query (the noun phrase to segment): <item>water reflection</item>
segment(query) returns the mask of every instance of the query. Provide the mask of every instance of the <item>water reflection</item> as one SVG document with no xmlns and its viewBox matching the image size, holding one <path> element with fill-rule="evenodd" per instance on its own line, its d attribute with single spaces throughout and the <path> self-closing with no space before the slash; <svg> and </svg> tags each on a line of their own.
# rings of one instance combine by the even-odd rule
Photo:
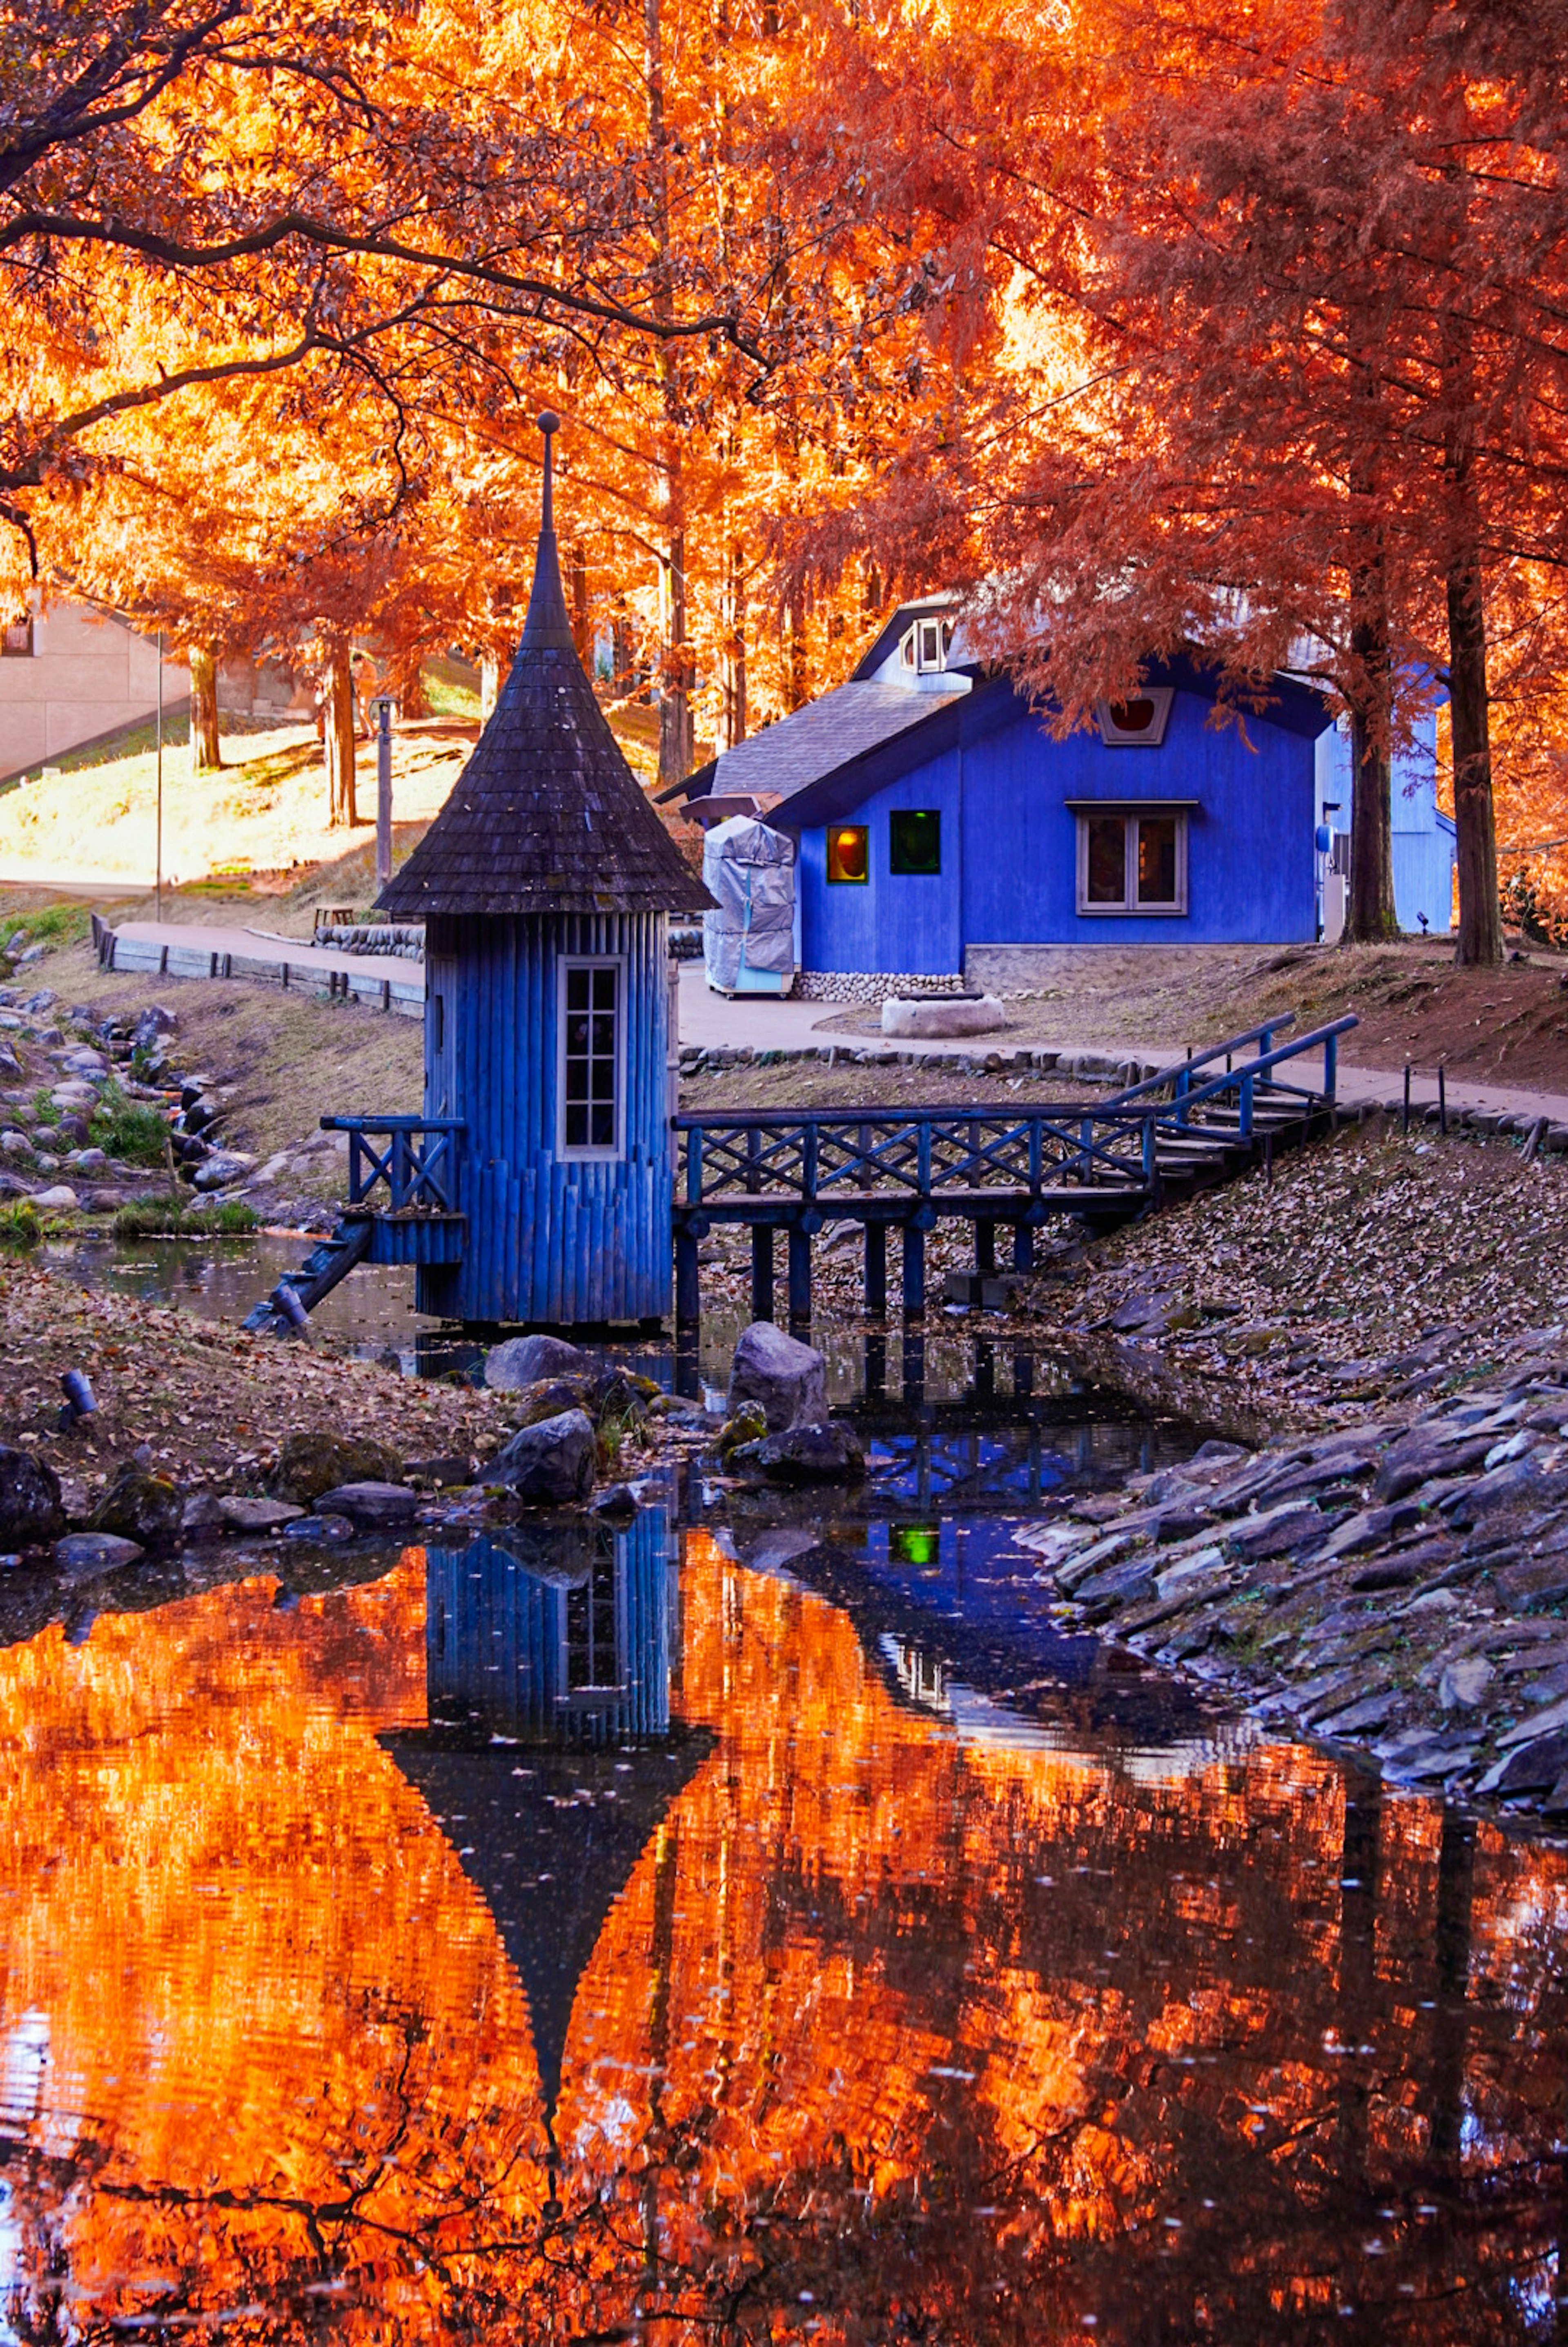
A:
<svg viewBox="0 0 1568 2347">
<path fill-rule="evenodd" d="M 427 1686 L 432 1722 L 484 1727 L 514 1740 L 597 1744 L 668 1734 L 672 1626 L 679 1617 L 677 1571 L 669 1554 L 663 1511 L 649 1508 L 626 1531 L 579 1524 L 520 1525 L 458 1549 L 428 1550 Z"/>
<path fill-rule="evenodd" d="M 53 1627 L 0 1656 L 5 1799 L 0 1809 L 0 2290 L 13 2336 L 101 2338 L 183 2327 L 258 2339 L 775 2341 L 1302 2341 L 1495 2342 L 1556 2336 L 1567 1860 L 1352 1778 L 1302 1747 L 1245 1747 L 1183 1718 L 1104 1732 L 1055 1682 L 964 1713 L 942 1630 L 867 1635 L 788 1568 L 752 1572 L 697 1530 L 685 1534 L 678 1603 L 653 1548 L 596 1543 L 586 1564 L 508 1550 L 407 1555 L 383 1582 L 275 1608 L 270 1579 L 99 1622 L 75 1648 Z M 667 1729 L 622 1740 L 608 1724 L 654 1663 L 664 1637 Z M 601 1607 L 589 1680 L 574 1680 L 581 1594 Z M 610 1686 L 596 1743 L 560 1694 Z"/>
</svg>

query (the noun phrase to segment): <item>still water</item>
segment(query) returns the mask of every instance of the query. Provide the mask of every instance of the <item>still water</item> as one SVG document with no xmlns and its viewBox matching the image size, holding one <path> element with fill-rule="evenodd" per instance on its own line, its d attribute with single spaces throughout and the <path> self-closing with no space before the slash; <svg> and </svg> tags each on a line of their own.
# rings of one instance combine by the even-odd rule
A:
<svg viewBox="0 0 1568 2347">
<path fill-rule="evenodd" d="M 1034 1437 L 935 1442 L 893 1432 L 867 1502 L 820 1524 L 691 1492 L 620 1532 L 529 1529 L 389 1556 L 379 1579 L 302 1594 L 279 1563 L 144 1613 L 101 1612 L 75 1644 L 55 1624 L 0 1654 L 0 2338 L 300 2340 L 983 2342 L 1520 2342 L 1560 2338 L 1568 1860 L 1207 1713 L 1084 1639 L 1055 1639 L 1014 1542 L 1044 1462 Z M 1134 1437 L 1091 1430 L 1088 1467 L 1107 1471 Z"/>
</svg>

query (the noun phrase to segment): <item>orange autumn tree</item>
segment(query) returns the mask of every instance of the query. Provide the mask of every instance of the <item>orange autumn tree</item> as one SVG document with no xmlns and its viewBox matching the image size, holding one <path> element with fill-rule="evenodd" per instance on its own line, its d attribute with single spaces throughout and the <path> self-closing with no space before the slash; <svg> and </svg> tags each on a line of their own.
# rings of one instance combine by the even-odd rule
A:
<svg viewBox="0 0 1568 2347">
<path fill-rule="evenodd" d="M 911 443 L 872 505 L 837 517 L 818 537 L 820 560 L 879 545 L 894 563 L 938 548 L 954 577 L 991 580 L 989 638 L 1069 724 L 1136 680 L 1147 661 L 1196 640 L 1240 711 L 1259 700 L 1277 665 L 1306 667 L 1350 710 L 1359 774 L 1349 935 L 1382 936 L 1392 927 L 1387 774 L 1390 750 L 1438 688 L 1452 694 L 1458 755 L 1461 959 L 1488 960 L 1498 951 L 1491 814 L 1486 605 L 1507 580 L 1512 639 L 1545 674 L 1553 661 L 1544 601 L 1520 611 L 1523 579 L 1554 573 L 1561 559 L 1563 200 L 1552 155 L 1565 53 L 1561 22 L 1504 10 L 1263 0 L 1247 11 L 1086 0 L 1046 27 L 996 6 L 915 50 L 846 35 L 838 80 L 876 126 L 875 149 L 928 145 L 933 190 L 920 220 L 941 283 L 957 219 L 979 245 L 1004 346 L 994 367 L 962 379 L 952 415 Z"/>
</svg>

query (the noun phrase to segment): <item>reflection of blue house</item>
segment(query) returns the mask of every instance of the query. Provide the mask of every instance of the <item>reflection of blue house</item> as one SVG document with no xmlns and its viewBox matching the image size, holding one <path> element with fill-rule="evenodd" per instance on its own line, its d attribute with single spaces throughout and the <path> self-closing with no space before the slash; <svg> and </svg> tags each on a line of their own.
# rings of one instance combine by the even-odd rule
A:
<svg viewBox="0 0 1568 2347">
<path fill-rule="evenodd" d="M 662 1512 L 649 1509 L 624 1532 L 585 1526 L 517 1527 L 457 1549 L 427 1549 L 427 1687 L 432 1720 L 473 1724 L 530 1743 L 590 1743 L 667 1735 L 676 1595 Z"/>
<path fill-rule="evenodd" d="M 1318 934 L 1324 862 L 1315 844 L 1325 800 L 1341 802 L 1333 823 L 1349 822 L 1349 790 L 1335 762 L 1346 753 L 1324 699 L 1306 683 L 1280 675 L 1267 712 L 1216 725 L 1214 681 L 1188 659 L 1156 666 L 1135 699 L 1100 708 L 1096 728 L 1059 741 L 1008 680 L 967 658 L 945 598 L 898 610 L 847 683 L 718 757 L 680 787 L 695 815 L 756 811 L 798 841 L 798 966 L 805 974 L 984 975 L 999 950 L 1064 945 L 1311 941 Z M 1395 807 L 1400 916 L 1448 925 L 1436 867 L 1452 845 L 1430 788 L 1404 796 L 1405 771 Z"/>
</svg>

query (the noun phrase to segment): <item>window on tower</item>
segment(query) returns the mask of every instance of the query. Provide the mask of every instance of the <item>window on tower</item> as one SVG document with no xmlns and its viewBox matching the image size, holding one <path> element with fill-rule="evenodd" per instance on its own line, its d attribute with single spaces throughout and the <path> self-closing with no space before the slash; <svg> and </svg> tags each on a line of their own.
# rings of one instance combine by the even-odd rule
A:
<svg viewBox="0 0 1568 2347">
<path fill-rule="evenodd" d="M 561 964 L 559 1127 L 561 1154 L 575 1157 L 614 1157 L 621 1153 L 621 1121 L 623 1022 L 621 1013 L 622 965 L 617 961 L 570 961 Z"/>
</svg>

